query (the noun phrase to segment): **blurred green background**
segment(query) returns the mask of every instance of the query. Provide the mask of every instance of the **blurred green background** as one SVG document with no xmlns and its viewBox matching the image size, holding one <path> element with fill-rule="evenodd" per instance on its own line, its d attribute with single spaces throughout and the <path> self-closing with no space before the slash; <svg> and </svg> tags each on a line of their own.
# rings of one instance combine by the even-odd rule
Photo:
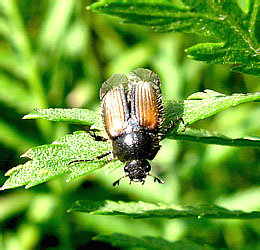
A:
<svg viewBox="0 0 260 250">
<path fill-rule="evenodd" d="M 232 73 L 227 65 L 207 65 L 187 58 L 184 49 L 203 41 L 215 41 L 211 39 L 179 33 L 160 34 L 141 26 L 121 24 L 119 19 L 89 12 L 86 7 L 91 1 L 69 0 L 16 1 L 7 0 L 0 3 L 0 179 L 1 186 L 7 178 L 3 174 L 9 169 L 26 161 L 18 157 L 31 147 L 41 144 L 50 143 L 57 138 L 81 128 L 61 123 L 53 123 L 44 121 L 22 120 L 23 116 L 36 108 L 61 107 L 61 108 L 78 107 L 98 110 L 99 106 L 98 92 L 102 82 L 115 73 L 127 73 L 139 67 L 149 68 L 161 76 L 163 99 L 181 100 L 195 92 L 210 89 L 227 94 L 254 92 L 259 91 L 259 77 Z M 136 220 L 119 217 L 93 216 L 81 213 L 66 213 L 76 200 L 85 199 L 96 201 L 107 199 L 114 200 L 160 202 L 173 203 L 179 205 L 217 204 L 231 209 L 241 209 L 248 211 L 260 209 L 260 195 L 259 178 L 260 162 L 259 151 L 253 148 L 237 148 L 164 140 L 162 148 L 152 164 L 154 174 L 165 180 L 166 184 L 162 185 L 154 184 L 152 178 L 148 179 L 143 187 L 139 182 L 128 186 L 128 181 L 122 180 L 119 187 L 112 187 L 112 183 L 123 174 L 123 169 L 119 169 L 108 175 L 101 170 L 66 184 L 62 177 L 27 190 L 20 188 L 2 191 L 0 195 L 1 225 L 0 243 L 4 249 L 44 249 L 48 248 L 71 249 L 81 249 L 85 247 L 111 246 L 98 242 L 91 241 L 91 237 L 99 233 L 109 233 L 118 232 L 136 236 L 157 236 L 170 241 L 187 240 L 202 244 L 206 243 L 215 247 L 255 247 L 259 242 L 260 229 L 259 220 L 170 220 L 164 219 Z M 193 127 L 217 131 L 231 137 L 260 136 L 260 111 L 258 103 L 248 103 L 222 112 L 213 117 L 196 123 Z"/>
</svg>

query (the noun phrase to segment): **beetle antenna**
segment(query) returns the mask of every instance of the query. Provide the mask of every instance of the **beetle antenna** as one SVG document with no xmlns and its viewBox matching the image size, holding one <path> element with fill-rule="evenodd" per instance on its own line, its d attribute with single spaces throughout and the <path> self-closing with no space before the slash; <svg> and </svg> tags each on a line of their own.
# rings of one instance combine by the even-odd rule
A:
<svg viewBox="0 0 260 250">
<path fill-rule="evenodd" d="M 161 184 L 164 184 L 164 181 L 159 178 L 158 177 L 153 175 L 149 173 L 148 175 L 154 178 L 154 182 L 156 182 L 156 181 Z"/>
<path fill-rule="evenodd" d="M 82 159 L 70 161 L 70 162 L 66 164 L 69 165 L 70 165 L 74 163 L 81 162 L 86 162 L 98 160 L 105 157 L 106 156 L 112 153 L 112 151 L 108 151 L 110 152 L 107 152 L 96 157 L 92 159 Z"/>
<path fill-rule="evenodd" d="M 179 117 L 176 122 L 181 121 L 182 122 L 184 127 L 182 131 L 183 132 L 187 131 L 186 130 L 186 125 L 182 117 Z"/>
<path fill-rule="evenodd" d="M 119 184 L 120 180 L 126 177 L 127 177 L 129 176 L 125 175 L 123 176 L 113 183 L 113 187 L 114 186 L 118 185 L 119 187 Z M 129 184 L 131 184 L 131 179 L 130 182 Z"/>
</svg>

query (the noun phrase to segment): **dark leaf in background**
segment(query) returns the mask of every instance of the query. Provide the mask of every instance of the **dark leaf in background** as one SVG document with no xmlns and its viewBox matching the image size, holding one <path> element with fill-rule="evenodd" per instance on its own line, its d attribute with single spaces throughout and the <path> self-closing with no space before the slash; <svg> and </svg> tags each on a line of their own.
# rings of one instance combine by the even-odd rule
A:
<svg viewBox="0 0 260 250">
<path fill-rule="evenodd" d="M 249 74 L 260 75 L 260 50 L 257 38 L 259 32 L 256 28 L 256 20 L 259 12 L 258 0 L 252 1 L 249 12 L 245 13 L 238 5 L 236 1 L 211 1 L 201 0 L 197 1 L 189 0 L 183 0 L 183 5 L 179 5 L 166 1 L 113 1 L 106 0 L 92 4 L 87 8 L 93 11 L 100 13 L 108 14 L 122 18 L 126 22 L 144 25 L 152 28 L 160 32 L 165 32 L 176 31 L 218 38 L 222 42 L 218 43 L 207 43 L 199 44 L 187 49 L 188 56 L 193 59 L 210 63 L 233 64 L 242 65 L 231 68 L 232 70 Z"/>
<path fill-rule="evenodd" d="M 225 208 L 213 205 L 202 205 L 197 207 L 193 206 L 182 207 L 174 205 L 145 203 L 146 202 L 126 202 L 120 201 L 116 202 L 107 200 L 107 201 L 96 202 L 88 201 L 77 201 L 75 205 L 68 211 L 73 212 L 83 212 L 88 213 L 94 215 L 109 215 L 126 216 L 137 219 L 149 218 L 156 217 L 172 219 L 179 218 L 186 218 L 209 219 L 260 219 L 260 212 L 255 211 L 253 212 L 233 211 Z"/>
</svg>

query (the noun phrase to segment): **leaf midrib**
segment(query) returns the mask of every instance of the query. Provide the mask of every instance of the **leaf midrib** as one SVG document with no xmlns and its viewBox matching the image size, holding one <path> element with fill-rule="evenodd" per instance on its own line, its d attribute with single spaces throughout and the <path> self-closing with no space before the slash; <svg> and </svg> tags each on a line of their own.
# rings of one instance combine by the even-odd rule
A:
<svg viewBox="0 0 260 250">
<path fill-rule="evenodd" d="M 214 4 L 213 5 L 212 11 L 217 10 L 218 16 L 219 16 L 224 14 L 226 18 L 227 19 L 225 19 L 230 26 L 230 28 L 234 27 L 233 30 L 236 31 L 237 38 L 238 37 L 242 35 L 243 41 L 245 41 L 246 45 L 248 45 L 249 48 L 253 50 L 254 53 L 258 52 L 256 51 L 258 50 L 254 48 L 255 46 L 255 44 L 253 44 L 253 40 L 251 39 L 250 34 L 247 29 L 247 32 L 242 28 L 235 22 L 232 20 L 230 15 L 228 14 L 230 13 L 225 12 L 225 10 L 219 7 L 221 6 Z M 253 34 L 252 35 L 253 37 Z"/>
</svg>

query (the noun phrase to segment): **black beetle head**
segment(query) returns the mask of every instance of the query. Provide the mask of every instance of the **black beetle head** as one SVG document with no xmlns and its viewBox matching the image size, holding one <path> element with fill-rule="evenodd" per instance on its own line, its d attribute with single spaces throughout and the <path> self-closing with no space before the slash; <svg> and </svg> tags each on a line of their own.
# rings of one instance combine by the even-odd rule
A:
<svg viewBox="0 0 260 250">
<path fill-rule="evenodd" d="M 134 160 L 127 162 L 127 163 L 124 168 L 124 170 L 126 174 L 130 179 L 130 181 L 138 182 L 142 182 L 144 183 L 146 178 L 149 173 L 151 169 L 151 167 L 148 161 L 146 160 Z"/>
<path fill-rule="evenodd" d="M 163 185 L 164 181 L 155 176 L 154 176 L 149 173 L 151 169 L 151 167 L 148 161 L 143 159 L 144 160 L 132 160 L 126 163 L 125 168 L 124 166 L 125 176 L 123 176 L 119 179 L 113 183 L 113 186 L 119 185 L 119 181 L 123 178 L 128 177 L 130 178 L 130 183 L 131 185 L 131 181 L 138 182 L 142 182 L 143 185 L 147 176 L 151 176 L 154 178 L 154 182 L 157 182 Z"/>
</svg>

